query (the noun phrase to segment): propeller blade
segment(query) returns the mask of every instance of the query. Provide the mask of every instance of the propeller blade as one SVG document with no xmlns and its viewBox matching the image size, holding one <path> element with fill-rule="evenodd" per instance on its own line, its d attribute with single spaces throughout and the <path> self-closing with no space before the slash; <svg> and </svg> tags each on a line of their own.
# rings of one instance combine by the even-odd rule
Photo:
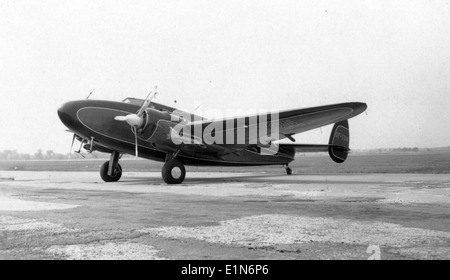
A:
<svg viewBox="0 0 450 280">
<path fill-rule="evenodd" d="M 135 138 L 135 159 L 138 159 L 138 143 L 137 132 L 137 128 L 135 127 L 132 128 Z"/>
<path fill-rule="evenodd" d="M 71 154 L 73 147 L 76 137 L 75 133 L 73 136 L 73 137 L 70 150 L 69 152 L 68 161 L 70 160 L 71 156 Z"/>
<path fill-rule="evenodd" d="M 140 118 L 142 116 L 145 111 L 149 106 L 150 105 L 153 98 L 155 97 L 158 92 L 154 91 L 156 92 L 151 91 L 144 102 L 143 103 L 137 114 Z M 156 89 L 158 87 L 155 87 L 155 91 Z"/>
</svg>

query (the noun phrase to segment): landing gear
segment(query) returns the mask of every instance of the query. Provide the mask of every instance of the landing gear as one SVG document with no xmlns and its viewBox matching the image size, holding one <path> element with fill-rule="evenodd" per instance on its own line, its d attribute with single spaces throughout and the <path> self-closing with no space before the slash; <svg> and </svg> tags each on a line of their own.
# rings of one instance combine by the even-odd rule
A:
<svg viewBox="0 0 450 280">
<path fill-rule="evenodd" d="M 184 181 L 186 173 L 184 165 L 179 161 L 175 159 L 170 159 L 168 160 L 167 160 L 163 167 L 162 172 L 162 176 L 164 180 L 167 184 L 180 184 Z"/>
<path fill-rule="evenodd" d="M 119 181 L 122 175 L 122 169 L 120 164 L 117 164 L 117 167 L 114 169 L 112 174 L 110 175 L 109 176 L 108 172 L 110 161 L 107 161 L 101 166 L 100 173 L 101 178 L 106 182 L 115 182 Z"/>
<path fill-rule="evenodd" d="M 285 168 L 287 175 L 292 175 L 292 169 L 287 165 L 285 165 Z"/>
<path fill-rule="evenodd" d="M 117 152 L 113 152 L 111 155 L 110 159 L 111 160 L 106 162 L 101 166 L 100 173 L 101 178 L 106 182 L 115 182 L 119 181 L 122 175 L 122 169 L 119 163 L 118 163 L 120 156 L 121 155 Z"/>
</svg>

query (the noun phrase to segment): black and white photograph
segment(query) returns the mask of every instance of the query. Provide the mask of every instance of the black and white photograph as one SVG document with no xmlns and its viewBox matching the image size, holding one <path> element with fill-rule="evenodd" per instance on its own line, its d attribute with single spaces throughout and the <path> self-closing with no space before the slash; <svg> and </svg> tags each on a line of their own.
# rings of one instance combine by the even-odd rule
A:
<svg viewBox="0 0 450 280">
<path fill-rule="evenodd" d="M 0 0 L 0 260 L 147 260 L 169 264 L 172 275 L 190 277 L 277 276 L 276 260 L 283 260 L 285 266 L 295 267 L 298 260 L 450 260 L 450 1 L 321 0 L 317 1 L 277 0 L 152 0 L 148 1 L 96 0 Z"/>
</svg>

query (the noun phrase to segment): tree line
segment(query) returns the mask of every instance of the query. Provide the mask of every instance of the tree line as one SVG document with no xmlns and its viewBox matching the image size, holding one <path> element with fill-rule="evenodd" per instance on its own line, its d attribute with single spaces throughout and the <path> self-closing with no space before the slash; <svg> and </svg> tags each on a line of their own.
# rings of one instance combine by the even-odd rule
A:
<svg viewBox="0 0 450 280">
<path fill-rule="evenodd" d="M 57 153 L 52 150 L 48 150 L 44 151 L 42 149 L 38 149 L 35 153 L 30 154 L 26 153 L 20 153 L 16 150 L 6 150 L 0 151 L 0 160 L 57 160 L 68 159 L 69 155 L 68 153 L 66 154 Z M 96 153 L 95 152 L 91 154 L 87 154 L 83 153 L 84 158 L 97 158 L 110 157 L 106 154 Z M 82 156 L 72 153 L 71 158 L 82 158 Z"/>
<path fill-rule="evenodd" d="M 24 153 L 20 153 L 16 150 L 6 150 L 0 151 L 0 160 L 57 160 L 66 159 L 69 157 L 69 153 L 65 154 L 57 153 L 52 150 L 48 150 L 44 151 L 42 149 L 38 149 L 35 153 L 30 154 Z M 359 152 L 411 152 L 428 151 L 432 151 L 432 149 L 424 148 L 426 149 L 420 149 L 416 147 L 412 148 L 403 147 L 403 148 L 376 149 L 364 150 L 359 150 Z M 92 154 L 83 153 L 83 157 L 88 158 L 106 158 L 110 156 L 107 154 L 93 152 Z M 71 158 L 82 158 L 82 156 L 72 153 Z M 450 146 L 447 148 L 450 149 Z"/>
</svg>

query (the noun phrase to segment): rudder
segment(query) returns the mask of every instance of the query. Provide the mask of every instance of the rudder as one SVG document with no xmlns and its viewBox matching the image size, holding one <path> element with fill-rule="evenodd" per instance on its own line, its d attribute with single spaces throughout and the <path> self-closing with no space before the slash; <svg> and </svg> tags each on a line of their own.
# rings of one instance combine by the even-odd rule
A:
<svg viewBox="0 0 450 280">
<path fill-rule="evenodd" d="M 336 123 L 335 124 L 330 135 L 328 151 L 331 158 L 334 162 L 339 163 L 343 163 L 347 158 L 349 151 L 349 143 L 350 139 L 349 130 L 348 120 L 347 120 Z"/>
</svg>

